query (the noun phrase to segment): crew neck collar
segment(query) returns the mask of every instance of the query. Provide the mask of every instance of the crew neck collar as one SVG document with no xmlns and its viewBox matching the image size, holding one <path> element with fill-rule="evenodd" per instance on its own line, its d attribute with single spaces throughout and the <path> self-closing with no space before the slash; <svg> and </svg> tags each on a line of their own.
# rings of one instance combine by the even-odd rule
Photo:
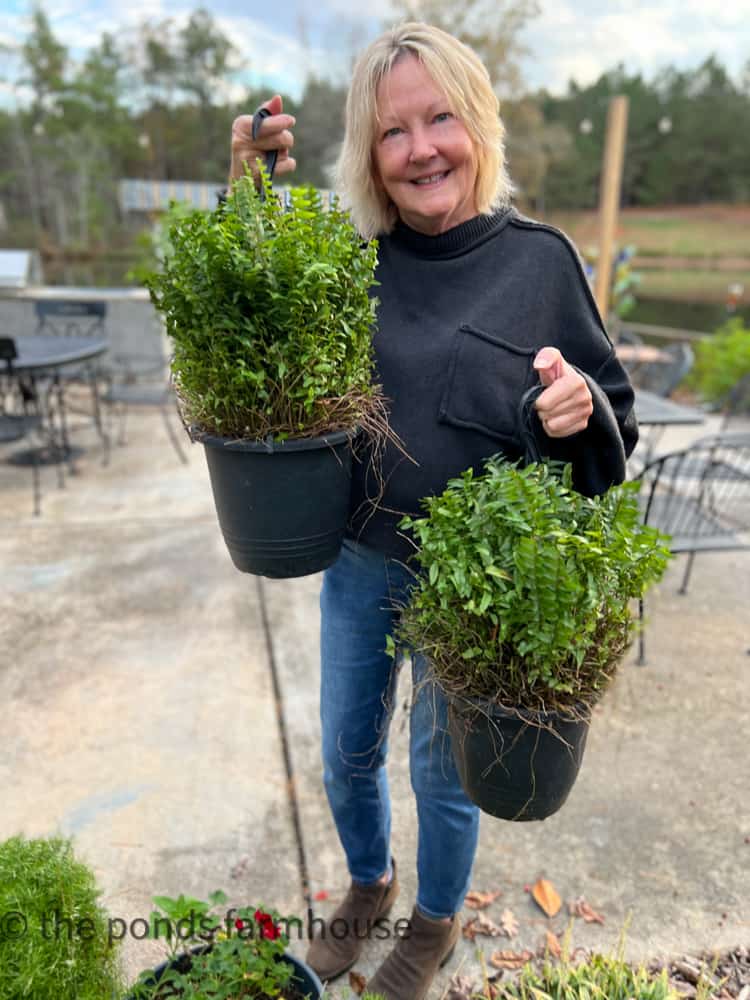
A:
<svg viewBox="0 0 750 1000">
<path fill-rule="evenodd" d="M 436 236 L 427 235 L 413 229 L 398 219 L 389 237 L 398 245 L 418 256 L 436 258 L 453 256 L 465 252 L 505 226 L 512 212 L 511 208 L 502 208 L 489 215 L 478 215 Z"/>
</svg>

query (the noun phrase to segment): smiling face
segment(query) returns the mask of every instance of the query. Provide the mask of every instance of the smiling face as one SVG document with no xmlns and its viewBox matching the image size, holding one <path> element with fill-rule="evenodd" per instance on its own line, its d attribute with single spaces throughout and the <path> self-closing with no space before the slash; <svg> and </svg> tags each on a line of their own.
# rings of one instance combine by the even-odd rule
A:
<svg viewBox="0 0 750 1000">
<path fill-rule="evenodd" d="M 376 97 L 379 122 L 374 140 L 373 155 L 377 181 L 395 205 L 402 221 L 414 229 L 427 235 L 437 235 L 477 215 L 474 195 L 477 167 L 472 140 L 463 123 L 452 114 L 448 100 L 416 56 L 409 53 L 401 56 L 379 84 Z"/>
</svg>

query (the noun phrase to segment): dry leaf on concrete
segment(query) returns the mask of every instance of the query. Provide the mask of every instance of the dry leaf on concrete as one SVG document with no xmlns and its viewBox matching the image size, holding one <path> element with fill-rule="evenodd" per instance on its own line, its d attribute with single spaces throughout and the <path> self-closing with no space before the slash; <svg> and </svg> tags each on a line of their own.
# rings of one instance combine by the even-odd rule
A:
<svg viewBox="0 0 750 1000">
<path fill-rule="evenodd" d="M 594 910 L 582 896 L 568 904 L 568 908 L 570 915 L 583 918 L 585 922 L 590 923 L 594 922 L 604 924 L 605 920 L 604 917 Z"/>
<path fill-rule="evenodd" d="M 562 903 L 559 895 L 550 881 L 540 878 L 534 885 L 531 891 L 534 899 L 548 917 L 554 917 L 560 910 Z"/>
<path fill-rule="evenodd" d="M 502 928 L 481 913 L 480 913 L 464 924 L 462 931 L 464 937 L 473 941 L 478 935 L 494 937 L 500 936 L 504 933 Z"/>
<path fill-rule="evenodd" d="M 354 993 L 359 996 L 364 992 L 366 985 L 366 980 L 363 975 L 354 971 L 350 971 L 349 976 L 349 984 Z"/>
<path fill-rule="evenodd" d="M 495 899 L 501 895 L 501 891 L 487 892 L 482 892 L 473 890 L 468 892 L 463 902 L 467 907 L 478 910 L 483 909 L 490 905 Z"/>
<path fill-rule="evenodd" d="M 470 1000 L 475 994 L 474 985 L 474 981 L 467 977 L 456 974 L 452 978 L 449 984 L 445 1000 Z"/>
<path fill-rule="evenodd" d="M 534 956 L 532 952 L 525 950 L 521 952 L 517 952 L 510 950 L 502 950 L 491 953 L 490 960 L 491 964 L 497 968 L 514 971 L 520 969 L 523 965 L 532 960 Z"/>
<path fill-rule="evenodd" d="M 501 915 L 500 922 L 500 926 L 503 932 L 508 938 L 512 938 L 517 935 L 519 928 L 518 922 L 514 914 L 509 909 L 505 909 Z"/>
<path fill-rule="evenodd" d="M 543 953 L 547 953 L 553 957 L 558 958 L 561 956 L 562 950 L 560 942 L 556 934 L 549 930 L 546 933 L 545 945 L 542 950 Z"/>
</svg>

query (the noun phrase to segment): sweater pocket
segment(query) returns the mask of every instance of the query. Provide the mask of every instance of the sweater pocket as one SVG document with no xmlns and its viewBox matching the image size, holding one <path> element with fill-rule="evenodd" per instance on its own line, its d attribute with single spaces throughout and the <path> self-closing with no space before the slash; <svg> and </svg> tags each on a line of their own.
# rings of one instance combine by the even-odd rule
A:
<svg viewBox="0 0 750 1000">
<path fill-rule="evenodd" d="M 513 446 L 519 446 L 518 408 L 522 394 L 535 380 L 533 369 L 534 348 L 523 348 L 464 323 L 456 332 L 445 388 L 440 405 L 438 422 L 478 431 L 492 438 Z"/>
</svg>

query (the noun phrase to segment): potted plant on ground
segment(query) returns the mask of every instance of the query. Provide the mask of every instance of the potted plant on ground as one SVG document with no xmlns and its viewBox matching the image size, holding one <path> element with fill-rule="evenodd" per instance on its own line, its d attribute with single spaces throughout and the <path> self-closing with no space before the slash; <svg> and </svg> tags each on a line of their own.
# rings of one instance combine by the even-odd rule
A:
<svg viewBox="0 0 750 1000">
<path fill-rule="evenodd" d="M 107 914 L 98 901 L 100 894 L 92 870 L 75 857 L 71 842 L 65 838 L 27 839 L 19 835 L 0 843 L 0 1000 L 18 1000 L 25 997 L 35 1000 L 59 1000 L 64 997 L 80 1000 L 110 1000 L 121 995 L 123 983 L 119 967 L 118 944 L 110 939 Z"/>
<path fill-rule="evenodd" d="M 378 436 L 389 434 L 382 395 L 372 383 L 373 361 L 371 338 L 376 302 L 368 293 L 375 283 L 376 243 L 364 244 L 344 212 L 334 202 L 326 209 L 314 188 L 292 188 L 285 206 L 274 193 L 267 171 L 262 168 L 259 192 L 248 175 L 235 182 L 226 200 L 211 212 L 182 212 L 171 224 L 163 266 L 145 279 L 155 306 L 163 315 L 174 346 L 172 372 L 184 419 L 192 438 L 204 443 L 219 521 L 234 564 L 242 571 L 274 577 L 301 576 L 325 568 L 337 558 L 347 519 L 352 442 L 359 431 Z"/>
<path fill-rule="evenodd" d="M 211 911 L 228 900 L 224 892 L 216 891 L 205 901 L 188 898 L 153 897 L 158 910 L 151 913 L 148 938 L 167 941 L 167 960 L 155 969 L 144 971 L 129 992 L 128 1000 L 203 1000 L 207 997 L 222 997 L 241 1000 L 318 1000 L 322 995 L 322 984 L 311 968 L 285 951 L 289 939 L 283 928 L 299 922 L 255 906 L 229 910 L 222 921 Z"/>
<path fill-rule="evenodd" d="M 639 522 L 636 483 L 611 488 L 605 495 L 591 499 L 573 491 L 570 465 L 534 463 L 521 467 L 496 456 L 486 462 L 483 476 L 469 470 L 450 482 L 442 495 L 425 499 L 426 518 L 403 518 L 400 527 L 412 530 L 419 546 L 415 556 L 421 570 L 400 620 L 398 639 L 428 657 L 436 680 L 448 697 L 453 754 L 466 793 L 484 810 L 503 819 L 544 819 L 562 806 L 579 770 L 592 710 L 612 678 L 635 629 L 629 603 L 661 576 L 670 557 L 662 535 Z"/>
</svg>

